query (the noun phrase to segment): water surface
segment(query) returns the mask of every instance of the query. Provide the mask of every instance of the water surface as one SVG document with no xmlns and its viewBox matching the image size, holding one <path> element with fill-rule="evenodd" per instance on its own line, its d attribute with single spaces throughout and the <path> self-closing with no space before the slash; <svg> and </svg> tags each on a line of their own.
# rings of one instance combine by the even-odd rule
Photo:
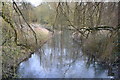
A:
<svg viewBox="0 0 120 80">
<path fill-rule="evenodd" d="M 59 31 L 55 32 L 55 34 L 52 39 L 47 42 L 44 46 L 33 54 L 28 60 L 23 62 L 19 65 L 18 72 L 19 77 L 24 78 L 108 78 L 107 73 L 108 71 L 99 65 L 98 65 L 96 61 L 95 64 L 90 64 L 88 68 L 87 63 L 87 61 L 88 57 L 83 54 L 81 50 L 80 45 L 78 43 L 74 42 L 71 36 L 72 32 L 68 30 L 62 30 L 64 31 Z"/>
</svg>

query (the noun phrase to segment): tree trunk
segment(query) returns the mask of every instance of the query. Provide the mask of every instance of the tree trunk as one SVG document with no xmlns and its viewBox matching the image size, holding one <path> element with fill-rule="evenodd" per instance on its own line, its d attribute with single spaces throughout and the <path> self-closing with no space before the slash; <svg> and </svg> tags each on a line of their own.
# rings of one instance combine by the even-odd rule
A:
<svg viewBox="0 0 120 80">
<path fill-rule="evenodd" d="M 118 29 L 118 78 L 120 78 L 120 31 Z M 119 15 L 120 11 L 120 2 L 118 2 L 118 27 L 120 27 L 120 13 Z"/>
</svg>

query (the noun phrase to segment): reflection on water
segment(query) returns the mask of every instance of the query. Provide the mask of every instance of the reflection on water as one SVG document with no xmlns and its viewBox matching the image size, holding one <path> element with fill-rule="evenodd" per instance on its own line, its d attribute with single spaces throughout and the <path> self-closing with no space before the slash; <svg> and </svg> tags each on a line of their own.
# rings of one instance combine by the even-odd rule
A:
<svg viewBox="0 0 120 80">
<path fill-rule="evenodd" d="M 83 54 L 81 50 L 79 45 L 72 40 L 71 36 L 72 32 L 70 31 L 65 30 L 61 32 L 61 35 L 60 32 L 56 32 L 53 38 L 46 43 L 43 47 L 36 52 L 26 61 L 22 62 L 19 66 L 18 73 L 19 77 L 26 78 L 108 78 L 107 74 L 107 70 L 104 69 L 98 65 L 97 66 L 97 61 L 94 66 L 94 64 L 90 64 L 90 66 L 88 67 L 86 66 L 87 58 L 88 57 L 83 56 Z"/>
</svg>

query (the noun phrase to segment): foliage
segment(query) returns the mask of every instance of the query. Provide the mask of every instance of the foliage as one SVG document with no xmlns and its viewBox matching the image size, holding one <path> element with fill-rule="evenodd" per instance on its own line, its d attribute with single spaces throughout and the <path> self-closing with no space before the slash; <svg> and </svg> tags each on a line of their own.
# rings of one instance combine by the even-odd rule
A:
<svg viewBox="0 0 120 80">
<path fill-rule="evenodd" d="M 42 4 L 38 6 L 35 8 L 34 7 L 35 13 L 37 17 L 38 22 L 42 24 L 47 24 L 48 26 L 52 26 L 54 21 L 55 13 L 55 6 L 54 8 L 55 4 L 56 3 L 42 3 Z"/>
</svg>

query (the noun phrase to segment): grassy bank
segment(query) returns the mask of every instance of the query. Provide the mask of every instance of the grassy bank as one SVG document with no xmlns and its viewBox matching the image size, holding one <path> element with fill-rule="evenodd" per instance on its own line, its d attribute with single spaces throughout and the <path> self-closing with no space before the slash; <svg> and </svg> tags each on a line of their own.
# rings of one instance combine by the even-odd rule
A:
<svg viewBox="0 0 120 80">
<path fill-rule="evenodd" d="M 22 30 L 16 27 L 17 33 L 17 43 L 22 45 L 19 46 L 15 43 L 14 38 L 15 38 L 13 29 L 12 29 L 8 23 L 4 22 L 4 21 L 3 19 L 2 32 L 2 41 L 3 39 L 2 44 L 2 72 L 3 72 L 2 76 L 3 78 L 10 77 L 17 77 L 16 74 L 16 69 L 20 62 L 21 62 L 30 57 L 31 54 L 39 48 L 46 42 L 48 41 L 46 40 L 49 40 L 52 35 L 53 34 L 46 29 L 42 28 L 39 26 L 36 27 L 34 24 L 32 25 L 31 26 L 35 33 L 36 33 L 37 43 L 37 45 L 35 39 L 35 38 L 32 31 L 28 28 L 25 27 L 26 26 L 28 25 L 24 25 L 24 27 L 24 28 Z M 24 45 L 26 46 L 21 46 Z"/>
</svg>

